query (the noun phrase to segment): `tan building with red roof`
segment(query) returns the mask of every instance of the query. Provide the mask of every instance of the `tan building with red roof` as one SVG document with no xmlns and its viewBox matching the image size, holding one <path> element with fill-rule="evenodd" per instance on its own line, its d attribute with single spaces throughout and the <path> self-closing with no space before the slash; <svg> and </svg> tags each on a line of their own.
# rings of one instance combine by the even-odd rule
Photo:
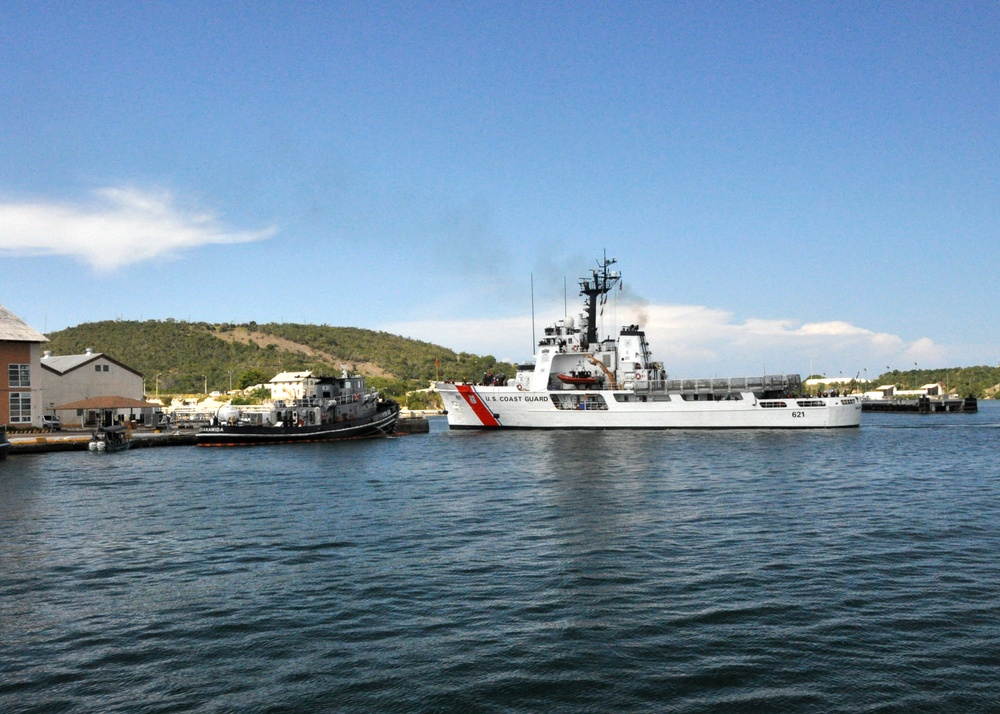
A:
<svg viewBox="0 0 1000 714">
<path fill-rule="evenodd" d="M 126 397 L 102 396 L 54 406 L 54 410 L 61 416 L 63 423 L 75 426 L 86 426 L 107 425 L 120 421 L 138 422 L 150 425 L 157 425 L 162 407 L 159 403 L 153 403 Z"/>
<path fill-rule="evenodd" d="M 84 354 L 57 356 L 45 351 L 40 360 L 41 383 L 45 414 L 57 412 L 64 426 L 93 426 L 105 420 L 110 412 L 116 417 L 149 417 L 159 405 L 144 402 L 143 374 L 107 355 L 88 348 Z"/>
</svg>

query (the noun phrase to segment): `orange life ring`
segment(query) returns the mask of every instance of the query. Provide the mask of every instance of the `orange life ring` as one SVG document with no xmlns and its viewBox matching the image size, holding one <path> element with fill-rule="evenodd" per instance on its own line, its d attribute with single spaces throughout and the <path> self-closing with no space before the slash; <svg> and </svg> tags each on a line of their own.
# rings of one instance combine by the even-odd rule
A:
<svg viewBox="0 0 1000 714">
<path fill-rule="evenodd" d="M 635 374 L 635 379 L 638 381 L 642 381 L 644 380 L 644 376 L 643 372 L 639 371 L 638 370 Z"/>
<path fill-rule="evenodd" d="M 522 384 L 518 383 L 517 386 L 517 387 L 519 391 L 523 391 L 526 389 Z"/>
<path fill-rule="evenodd" d="M 575 352 L 579 351 L 579 345 L 573 345 L 572 350 Z"/>
</svg>

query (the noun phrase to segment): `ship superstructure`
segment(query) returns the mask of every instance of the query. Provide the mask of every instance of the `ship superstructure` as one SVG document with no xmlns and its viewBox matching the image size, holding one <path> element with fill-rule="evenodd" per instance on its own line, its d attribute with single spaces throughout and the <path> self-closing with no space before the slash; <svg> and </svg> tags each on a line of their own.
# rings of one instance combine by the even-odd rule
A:
<svg viewBox="0 0 1000 714">
<path fill-rule="evenodd" d="M 580 292 L 584 297 L 584 311 L 578 322 L 569 316 L 546 328 L 536 350 L 534 364 L 521 367 L 508 383 L 485 385 L 438 382 L 451 428 L 808 428 L 858 427 L 861 419 L 861 400 L 852 396 L 811 397 L 801 394 L 801 378 L 797 374 L 714 379 L 672 380 L 659 363 L 653 361 L 644 330 L 634 324 L 622 327 L 614 338 L 598 339 L 597 312 L 622 277 L 612 267 L 616 260 L 603 259 L 580 283 Z"/>
</svg>

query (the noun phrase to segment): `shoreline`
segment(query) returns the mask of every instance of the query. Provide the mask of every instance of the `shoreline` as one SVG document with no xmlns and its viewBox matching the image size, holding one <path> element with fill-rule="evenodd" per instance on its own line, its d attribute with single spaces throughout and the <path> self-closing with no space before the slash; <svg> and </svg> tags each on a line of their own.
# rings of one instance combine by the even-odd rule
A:
<svg viewBox="0 0 1000 714">
<path fill-rule="evenodd" d="M 91 440 L 92 432 L 76 432 L 67 434 L 54 435 L 51 433 L 41 436 L 34 434 L 30 436 L 8 436 L 9 443 L 8 456 L 69 451 L 88 451 Z M 158 432 L 134 433 L 131 438 L 133 448 L 195 445 L 196 441 L 196 432 Z"/>
<path fill-rule="evenodd" d="M 8 456 L 69 451 L 88 451 L 93 432 L 86 430 L 74 430 L 66 432 L 33 433 L 25 435 L 13 435 L 8 432 Z M 131 436 L 132 448 L 166 447 L 173 446 L 195 446 L 197 442 L 197 430 L 191 429 L 173 430 L 168 431 L 134 431 Z M 422 434 L 429 433 L 428 417 L 441 416 L 441 412 L 436 410 L 402 412 L 396 426 L 396 435 Z"/>
</svg>

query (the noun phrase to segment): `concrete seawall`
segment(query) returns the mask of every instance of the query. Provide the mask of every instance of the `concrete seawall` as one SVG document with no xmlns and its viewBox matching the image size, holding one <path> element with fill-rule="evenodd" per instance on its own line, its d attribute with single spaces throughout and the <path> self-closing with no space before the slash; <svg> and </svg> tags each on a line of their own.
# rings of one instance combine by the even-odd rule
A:
<svg viewBox="0 0 1000 714">
<path fill-rule="evenodd" d="M 9 436 L 10 444 L 9 455 L 57 452 L 64 451 L 88 451 L 91 438 L 90 434 L 76 433 L 78 434 L 34 436 L 27 437 Z M 138 432 L 132 435 L 132 448 L 140 448 L 164 446 L 182 446 L 195 444 L 195 432 Z"/>
<path fill-rule="evenodd" d="M 8 456 L 67 451 L 88 451 L 91 438 L 90 432 L 62 433 L 33 434 L 20 436 L 8 434 L 10 444 Z M 196 430 L 172 430 L 159 432 L 135 431 L 132 436 L 132 448 L 162 447 L 171 446 L 194 446 L 196 442 Z M 419 415 L 408 415 L 397 420 L 396 433 L 402 435 L 429 433 L 429 423 L 426 417 Z"/>
<path fill-rule="evenodd" d="M 406 416 L 402 416 L 397 420 L 395 432 L 398 434 L 408 434 L 429 433 L 429 423 L 426 417 L 417 415 L 410 415 Z"/>
</svg>

